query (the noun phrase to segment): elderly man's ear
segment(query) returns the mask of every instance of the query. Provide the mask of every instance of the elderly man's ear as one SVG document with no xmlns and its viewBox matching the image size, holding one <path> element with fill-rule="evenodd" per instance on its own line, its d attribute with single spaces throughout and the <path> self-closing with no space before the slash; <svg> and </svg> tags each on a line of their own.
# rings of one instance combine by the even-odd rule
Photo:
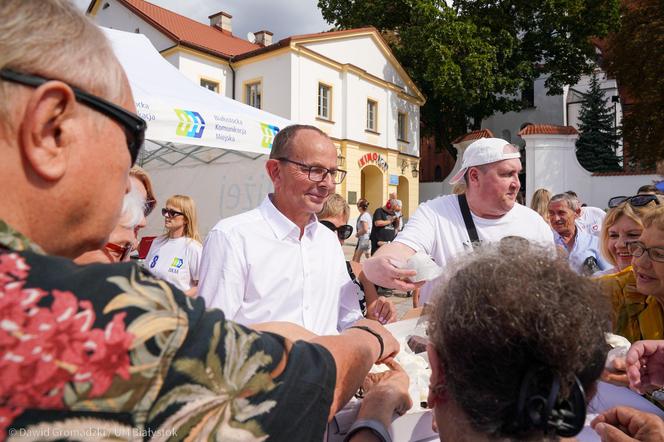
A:
<svg viewBox="0 0 664 442">
<path fill-rule="evenodd" d="M 266 163 L 265 167 L 268 175 L 275 186 L 280 178 L 280 164 L 279 160 L 275 159 L 269 159 Z"/>
<path fill-rule="evenodd" d="M 72 155 L 72 144 L 75 139 L 75 133 L 83 129 L 78 120 L 84 117 L 76 111 L 76 100 L 72 90 L 62 82 L 51 81 L 33 90 L 26 105 L 23 117 L 17 129 L 21 152 L 27 164 L 37 176 L 46 181 L 57 181 L 64 175 Z"/>
</svg>

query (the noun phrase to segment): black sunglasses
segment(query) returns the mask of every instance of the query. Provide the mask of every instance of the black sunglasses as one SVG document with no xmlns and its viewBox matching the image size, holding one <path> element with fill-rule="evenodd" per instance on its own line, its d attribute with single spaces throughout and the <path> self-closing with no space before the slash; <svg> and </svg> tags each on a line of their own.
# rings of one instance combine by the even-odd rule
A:
<svg viewBox="0 0 664 442">
<path fill-rule="evenodd" d="M 125 246 L 121 246 L 117 244 L 108 242 L 104 247 L 109 251 L 112 256 L 117 257 L 118 262 L 122 262 L 126 260 L 130 253 L 132 249 L 132 244 L 126 244 Z"/>
<path fill-rule="evenodd" d="M 184 215 L 183 213 L 175 210 L 166 208 L 162 208 L 161 210 L 162 216 L 169 218 L 172 218 L 176 216 Z"/>
<path fill-rule="evenodd" d="M 645 195 L 637 195 L 628 197 L 626 196 L 619 196 L 611 198 L 608 203 L 609 208 L 613 208 L 627 201 L 631 206 L 637 207 L 641 207 L 646 205 L 654 201 L 658 206 L 660 203 L 657 195 Z"/>
<path fill-rule="evenodd" d="M 140 150 L 144 142 L 147 123 L 141 117 L 122 108 L 104 99 L 84 91 L 76 86 L 63 82 L 69 86 L 73 91 L 77 101 L 93 109 L 114 120 L 121 125 L 125 133 L 127 145 L 131 156 L 132 166 L 136 162 Z M 49 79 L 35 75 L 17 72 L 10 69 L 0 69 L 0 76 L 3 80 L 33 87 L 38 87 L 50 81 L 61 81 L 59 80 Z"/>
<path fill-rule="evenodd" d="M 350 225 L 342 225 L 338 227 L 331 222 L 326 220 L 320 220 L 319 222 L 334 232 L 336 231 L 337 235 L 340 240 L 344 240 L 348 239 L 351 235 L 353 231 L 353 227 Z"/>
</svg>

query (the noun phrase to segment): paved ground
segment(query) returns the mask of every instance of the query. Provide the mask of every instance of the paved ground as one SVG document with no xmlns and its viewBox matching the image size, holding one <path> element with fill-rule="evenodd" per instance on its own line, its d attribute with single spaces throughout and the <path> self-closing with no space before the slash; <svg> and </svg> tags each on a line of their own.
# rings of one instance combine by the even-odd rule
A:
<svg viewBox="0 0 664 442">
<path fill-rule="evenodd" d="M 404 314 L 412 308 L 412 297 L 407 296 L 404 292 L 397 291 L 393 291 L 392 294 L 387 296 L 395 305 L 397 309 L 397 316 L 399 319 L 403 317 Z M 351 259 L 353 255 L 355 246 L 356 245 L 355 241 L 349 242 L 347 240 L 343 247 L 344 252 L 347 260 Z"/>
</svg>

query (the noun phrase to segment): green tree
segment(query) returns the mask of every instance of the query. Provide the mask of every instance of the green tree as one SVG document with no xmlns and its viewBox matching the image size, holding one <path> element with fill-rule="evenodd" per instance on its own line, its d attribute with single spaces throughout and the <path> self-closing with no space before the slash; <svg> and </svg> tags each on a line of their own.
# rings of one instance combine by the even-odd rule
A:
<svg viewBox="0 0 664 442">
<path fill-rule="evenodd" d="M 576 83 L 581 75 L 591 71 L 594 50 L 589 37 L 605 35 L 617 20 L 617 0 L 456 0 L 451 8 L 444 0 L 319 0 L 318 5 L 325 19 L 340 29 L 374 26 L 380 31 L 401 63 L 428 99 L 421 111 L 424 134 L 434 134 L 444 145 L 470 128 L 479 129 L 482 119 L 500 111 L 520 110 L 523 105 L 519 92 L 541 75 L 547 75 L 546 84 L 551 93 L 560 93 L 563 85 Z"/>
<path fill-rule="evenodd" d="M 576 143 L 576 153 L 580 164 L 589 171 L 596 172 L 618 171 L 622 169 L 615 151 L 619 146 L 619 137 L 614 126 L 615 114 L 607 106 L 607 100 L 601 88 L 597 75 L 591 77 L 590 87 L 583 102 L 580 112 L 580 136 Z"/>
<path fill-rule="evenodd" d="M 626 161 L 649 168 L 653 167 L 656 161 L 664 159 L 664 77 L 662 70 L 664 66 L 664 0 L 624 0 L 621 10 L 621 25 L 619 30 L 609 36 L 605 52 L 606 70 L 617 79 L 623 101 L 623 114 L 622 126 L 625 145 Z"/>
</svg>

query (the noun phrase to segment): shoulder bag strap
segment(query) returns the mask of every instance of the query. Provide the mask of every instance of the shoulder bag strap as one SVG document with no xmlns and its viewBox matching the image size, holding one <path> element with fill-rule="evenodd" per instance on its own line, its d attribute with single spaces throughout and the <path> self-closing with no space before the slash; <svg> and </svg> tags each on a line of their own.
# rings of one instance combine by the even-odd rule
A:
<svg viewBox="0 0 664 442">
<path fill-rule="evenodd" d="M 459 194 L 458 199 L 460 209 L 469 237 L 474 249 L 479 243 L 479 239 L 477 231 L 474 223 L 472 217 L 467 201 L 465 194 Z"/>
</svg>

